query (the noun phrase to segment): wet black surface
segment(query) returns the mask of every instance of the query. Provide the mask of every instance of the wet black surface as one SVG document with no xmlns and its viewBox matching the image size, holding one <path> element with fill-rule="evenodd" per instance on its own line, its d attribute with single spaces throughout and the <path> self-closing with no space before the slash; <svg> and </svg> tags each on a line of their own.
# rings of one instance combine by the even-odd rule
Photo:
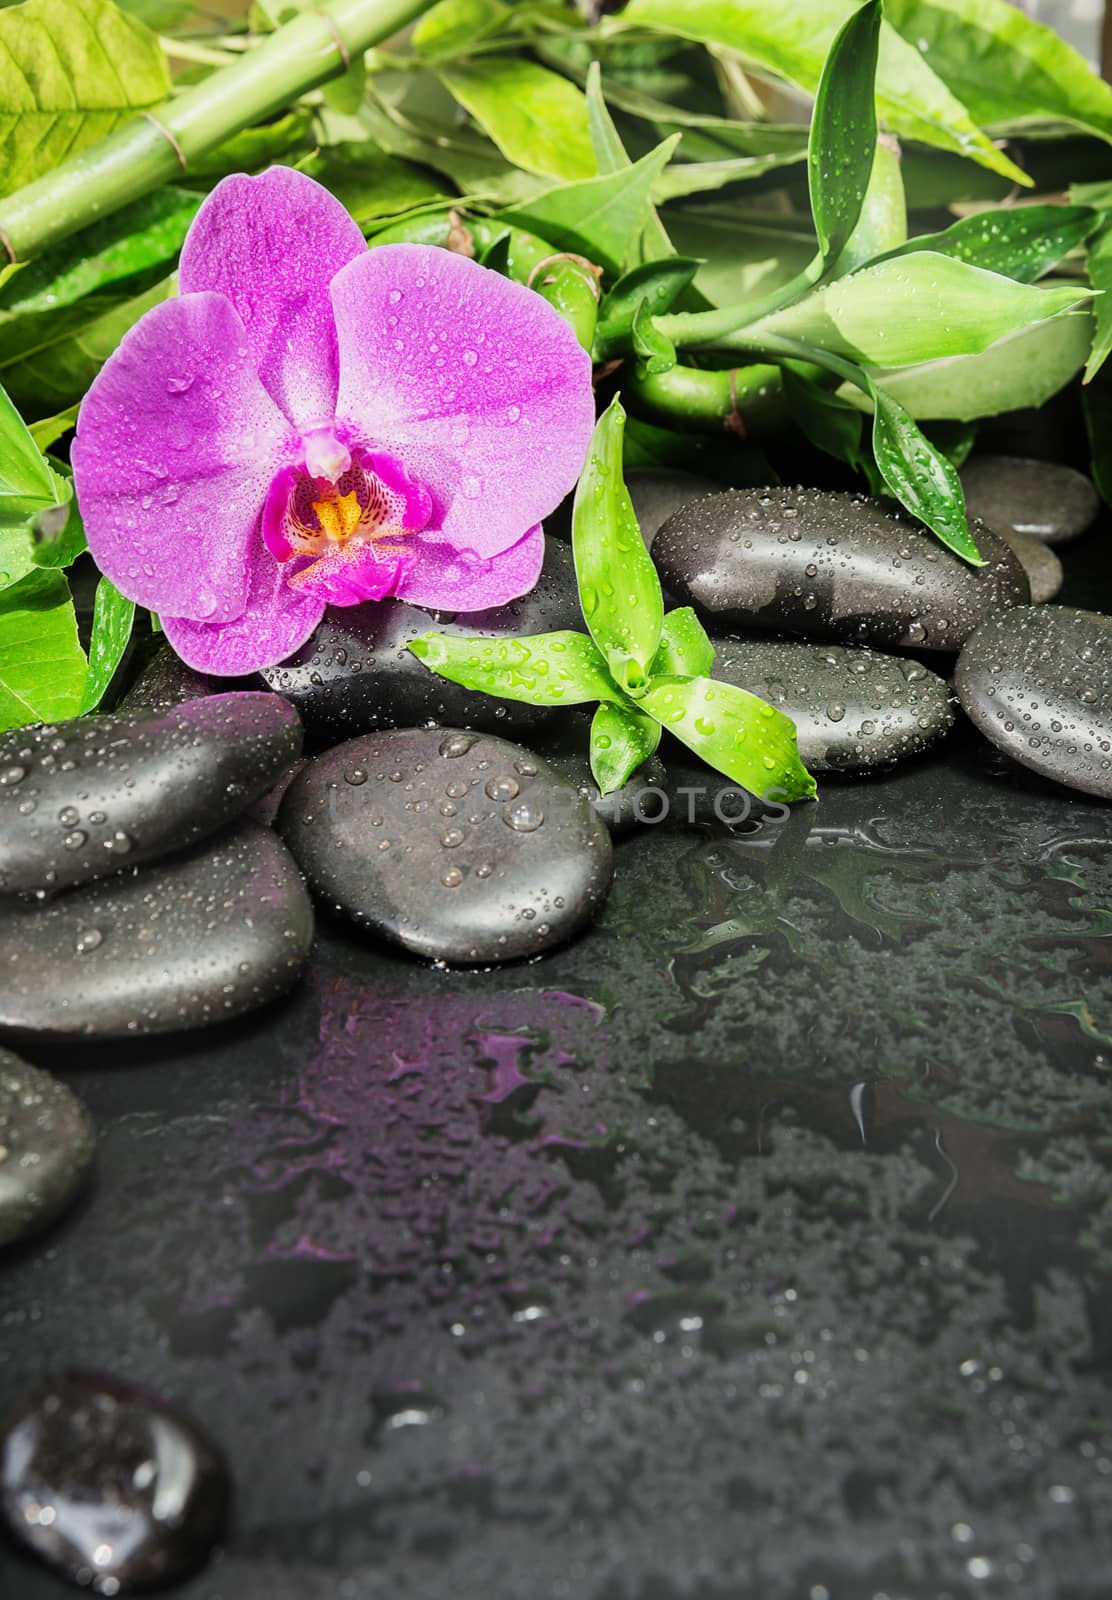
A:
<svg viewBox="0 0 1112 1600">
<path fill-rule="evenodd" d="M 967 728 L 918 762 L 866 781 L 828 780 L 821 805 L 739 837 L 644 826 L 618 847 L 615 886 L 599 927 L 539 962 L 483 973 L 437 971 L 324 925 L 310 979 L 279 1009 L 208 1035 L 87 1047 L 22 1044 L 28 1058 L 65 1073 L 98 1117 L 102 1140 L 96 1191 L 61 1227 L 0 1263 L 0 1407 L 17 1405 L 42 1369 L 74 1363 L 118 1371 L 176 1398 L 226 1447 L 236 1481 L 235 1521 L 218 1562 L 178 1591 L 189 1600 L 520 1600 L 939 1600 L 970 1596 L 1089 1600 L 1107 1596 L 1112 1562 L 1112 850 L 1112 809 L 1018 772 Z M 56 1600 L 69 1591 L 4 1546 L 0 1558 L 3 1600 Z M 1068 552 L 1069 603 L 1101 604 L 1089 574 L 1108 567 L 1101 532 Z"/>
</svg>

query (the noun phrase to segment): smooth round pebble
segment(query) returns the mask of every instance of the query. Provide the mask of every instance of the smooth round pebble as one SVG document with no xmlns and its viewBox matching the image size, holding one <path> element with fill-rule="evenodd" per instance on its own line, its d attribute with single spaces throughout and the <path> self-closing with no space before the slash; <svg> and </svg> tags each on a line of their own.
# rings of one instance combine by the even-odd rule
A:
<svg viewBox="0 0 1112 1600">
<path fill-rule="evenodd" d="M 116 1378 L 71 1372 L 43 1384 L 0 1434 L 0 1512 L 13 1538 L 80 1588 L 107 1597 L 167 1586 L 203 1565 L 224 1529 L 230 1496 L 228 1474 L 219 1450 L 195 1424 L 160 1399 Z"/>
<path fill-rule="evenodd" d="M 1096 519 L 1100 508 L 1099 495 L 1090 478 L 1072 468 L 1031 458 L 989 454 L 971 455 L 960 474 L 969 512 L 994 528 L 1006 526 L 1053 545 L 1068 542 L 1086 531 Z"/>
<path fill-rule="evenodd" d="M 409 729 L 354 739 L 311 761 L 289 788 L 277 825 L 319 897 L 344 915 L 418 954 L 456 964 L 489 963 L 530 956 L 564 941 L 597 914 L 608 894 L 614 863 L 608 830 L 579 789 L 532 752 L 496 737 L 463 730 Z"/>
<path fill-rule="evenodd" d="M 49 1224 L 72 1204 L 87 1182 L 94 1159 L 96 1136 L 94 1122 L 82 1102 L 57 1079 L 0 1047 L 0 1246 L 13 1243 Z"/>
<path fill-rule="evenodd" d="M 956 665 L 955 686 L 964 710 L 985 736 L 1014 760 L 1042 775 L 1079 790 L 1112 800 L 1112 618 L 1102 614 L 1056 606 L 1024 607 L 985 623 L 967 643 Z"/>
<path fill-rule="evenodd" d="M 302 731 L 296 712 L 279 698 L 257 690 L 196 699 L 162 712 L 114 715 L 14 730 L 0 738 L 0 894 L 67 888 L 188 846 L 219 828 L 272 788 L 300 754 Z"/>
<path fill-rule="evenodd" d="M 221 692 L 228 687 L 227 680 L 211 679 L 196 672 L 184 663 L 168 645 L 162 645 L 114 709 L 118 712 L 164 711 L 188 701 Z"/>
<path fill-rule="evenodd" d="M 307 959 L 313 935 L 313 909 L 296 864 L 280 840 L 257 824 L 242 822 L 214 839 L 161 863 L 102 880 L 40 903 L 22 899 L 0 900 L 0 1026 L 48 1034 L 118 1036 L 196 1027 L 221 1021 L 277 998 L 292 986 Z"/>
<path fill-rule="evenodd" d="M 512 735 L 533 729 L 553 714 L 550 710 L 471 691 L 436 675 L 407 648 L 408 642 L 430 631 L 486 637 L 534 634 L 568 629 L 586 631 L 579 604 L 571 549 L 549 538 L 541 577 L 533 592 L 493 610 L 468 613 L 432 612 L 394 599 L 357 607 L 330 609 L 311 639 L 289 660 L 260 674 L 263 684 L 290 700 L 313 735 L 331 742 L 378 729 L 427 724 L 472 728 Z"/>
<path fill-rule="evenodd" d="M 897 515 L 886 503 L 860 496 L 813 489 L 781 488 L 730 491 L 700 500 L 673 515 L 658 533 L 652 550 L 665 584 L 699 611 L 717 633 L 775 632 L 849 643 L 955 651 L 985 617 L 1031 598 L 1027 579 L 1015 553 L 982 524 L 972 529 L 988 565 L 976 569 L 942 546 L 930 531 Z"/>
<path fill-rule="evenodd" d="M 1033 603 L 1042 604 L 1054 599 L 1061 589 L 1064 581 L 1064 571 L 1061 560 L 1048 544 L 1032 535 L 1007 526 L 997 525 L 993 531 L 1012 548 L 1019 559 L 1027 576 Z"/>
<path fill-rule="evenodd" d="M 916 661 L 851 647 L 793 642 L 716 640 L 714 676 L 758 696 L 788 715 L 796 725 L 801 760 L 814 771 L 861 770 L 886 765 L 926 749 L 949 730 L 955 718 L 947 683 Z"/>
</svg>

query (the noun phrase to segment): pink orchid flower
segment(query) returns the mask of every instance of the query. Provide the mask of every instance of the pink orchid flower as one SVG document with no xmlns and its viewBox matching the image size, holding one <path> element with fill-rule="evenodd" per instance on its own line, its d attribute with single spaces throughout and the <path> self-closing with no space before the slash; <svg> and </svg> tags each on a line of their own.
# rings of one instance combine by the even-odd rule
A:
<svg viewBox="0 0 1112 1600">
<path fill-rule="evenodd" d="M 590 360 L 565 322 L 540 296 L 459 255 L 427 246 L 397 245 L 368 250 L 357 225 L 329 191 L 293 169 L 223 179 L 202 205 L 182 249 L 179 296 L 148 311 L 105 365 L 82 403 L 72 455 L 76 489 L 92 555 L 122 593 L 158 613 L 172 647 L 192 667 L 211 674 L 242 674 L 275 664 L 304 643 L 329 605 L 346 606 L 393 596 L 424 606 L 464 612 L 501 605 L 533 587 L 544 555 L 541 521 L 573 487 L 585 458 L 594 419 Z"/>
</svg>

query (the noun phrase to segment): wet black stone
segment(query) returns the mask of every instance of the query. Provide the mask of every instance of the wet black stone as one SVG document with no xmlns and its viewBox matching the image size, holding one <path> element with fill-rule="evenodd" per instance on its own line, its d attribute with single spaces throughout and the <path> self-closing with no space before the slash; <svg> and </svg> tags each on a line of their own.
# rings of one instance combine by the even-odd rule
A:
<svg viewBox="0 0 1112 1600">
<path fill-rule="evenodd" d="M 498 738 L 451 730 L 410 729 L 369 736 L 347 742 L 310 762 L 291 786 L 279 815 L 279 827 L 316 893 L 339 912 L 421 955 L 457 964 L 498 962 L 533 955 L 570 937 L 602 908 L 613 871 L 609 832 L 578 789 L 531 752 Z"/>
<path fill-rule="evenodd" d="M 1048 544 L 1031 534 L 1004 525 L 995 525 L 994 530 L 1012 549 L 1020 560 L 1028 579 L 1033 603 L 1045 603 L 1055 598 L 1061 589 L 1064 579 L 1064 570 L 1060 559 Z"/>
<path fill-rule="evenodd" d="M 226 683 L 203 676 L 185 664 L 168 645 L 162 645 L 115 708 L 118 712 L 163 711 L 190 700 L 221 692 L 227 687 Z"/>
<path fill-rule="evenodd" d="M 812 771 L 869 769 L 921 752 L 948 731 L 954 718 L 946 683 L 915 660 L 890 657 L 867 649 L 795 642 L 717 640 L 713 675 L 748 691 L 776 706 L 796 723 L 800 756 Z"/>
<path fill-rule="evenodd" d="M 960 473 L 969 512 L 994 527 L 1007 526 L 1052 544 L 1066 543 L 1082 534 L 1096 520 L 1100 505 L 1098 494 L 1090 478 L 1070 467 L 1017 456 L 984 454 L 971 456 Z"/>
<path fill-rule="evenodd" d="M 0 893 L 63 889 L 185 847 L 214 831 L 271 788 L 296 759 L 301 747 L 301 727 L 295 712 L 282 700 L 256 690 L 193 700 L 162 712 L 115 715 L 15 730 L 0 739 Z"/>
<path fill-rule="evenodd" d="M 50 1034 L 128 1035 L 194 1027 L 226 1019 L 278 997 L 293 985 L 307 957 L 313 934 L 312 908 L 294 861 L 277 837 L 252 823 L 242 824 L 169 860 L 63 893 L 44 903 L 14 898 L 0 899 L 0 1026 Z"/>
<path fill-rule="evenodd" d="M 967 643 L 958 660 L 954 683 L 964 709 L 984 735 L 1017 762 L 1063 784 L 1112 800 L 1112 617 L 1059 606 L 1024 607 L 984 624 Z"/>
<path fill-rule="evenodd" d="M 625 474 L 626 484 L 643 537 L 650 548 L 660 527 L 678 511 L 697 500 L 722 491 L 722 484 L 696 474 L 662 468 L 640 467 L 627 470 Z"/>
<path fill-rule="evenodd" d="M 57 1079 L 0 1047 L 0 1246 L 9 1244 L 47 1225 L 70 1205 L 87 1182 L 94 1156 L 96 1136 L 92 1118 L 80 1100 Z"/>
<path fill-rule="evenodd" d="M 189 1420 L 160 1399 L 120 1380 L 91 1374 L 68 1373 L 43 1385 L 0 1436 L 0 1509 L 12 1537 L 79 1586 L 103 1597 L 170 1585 L 203 1565 L 224 1528 L 230 1494 L 227 1472 L 218 1448 Z"/>
<path fill-rule="evenodd" d="M 674 515 L 658 533 L 653 550 L 663 581 L 721 633 L 760 631 L 878 646 L 956 651 L 984 617 L 1029 599 L 1029 586 L 1017 556 L 983 525 L 973 530 L 988 565 L 977 570 L 943 547 L 929 530 L 901 518 L 883 502 L 852 495 L 811 489 L 785 488 L 728 492 L 699 501 Z"/>
<path fill-rule="evenodd" d="M 511 736 L 527 732 L 551 716 L 548 710 L 469 691 L 432 673 L 406 648 L 409 641 L 429 631 L 478 636 L 525 635 L 567 629 L 586 631 L 577 596 L 571 547 L 550 538 L 541 577 L 531 593 L 504 606 L 476 613 L 437 613 L 394 600 L 359 607 L 330 609 L 311 640 L 295 656 L 259 675 L 266 686 L 285 696 L 296 707 L 311 735 L 332 742 L 377 729 L 429 724 L 480 729 Z"/>
<path fill-rule="evenodd" d="M 624 837 L 641 822 L 657 819 L 660 809 L 660 798 L 665 792 L 668 779 L 667 770 L 658 755 L 651 756 L 620 789 L 602 797 L 591 771 L 589 754 L 592 713 L 574 708 L 547 728 L 538 742 L 539 751 L 560 776 L 576 786 L 602 819 L 615 837 Z"/>
</svg>

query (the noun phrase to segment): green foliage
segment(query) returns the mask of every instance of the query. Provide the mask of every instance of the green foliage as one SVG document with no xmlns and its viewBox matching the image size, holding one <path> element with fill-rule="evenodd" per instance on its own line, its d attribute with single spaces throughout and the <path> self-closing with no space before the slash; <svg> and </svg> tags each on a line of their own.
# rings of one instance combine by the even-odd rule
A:
<svg viewBox="0 0 1112 1600">
<path fill-rule="evenodd" d="M 799 760 L 794 726 L 786 716 L 753 695 L 705 677 L 714 661 L 710 641 L 689 608 L 665 617 L 659 580 L 638 528 L 622 472 L 624 411 L 616 398 L 597 424 L 573 508 L 573 546 L 581 607 L 591 635 L 564 633 L 496 641 L 426 634 L 408 646 L 431 670 L 469 688 L 543 706 L 600 701 L 591 731 L 591 767 L 603 795 L 620 787 L 655 749 L 663 726 L 671 731 L 712 765 L 756 794 L 791 800 L 814 795 L 816 785 Z"/>
<path fill-rule="evenodd" d="M 169 72 L 158 41 L 149 28 L 108 0 L 28 0 L 0 11 L 0 194 L 6 194 L 48 171 L 62 159 L 94 143 L 134 113 L 160 103 L 170 92 Z"/>
<path fill-rule="evenodd" d="M 884 255 L 885 260 L 925 251 L 950 257 L 972 266 L 998 273 L 1028 285 L 1039 280 L 1088 239 L 1099 224 L 1099 214 L 1088 206 L 1027 205 L 1009 210 L 992 210 L 961 219 L 944 231 L 920 235 Z"/>
<path fill-rule="evenodd" d="M 571 181 L 592 177 L 598 170 L 589 130 L 586 104 L 580 91 L 562 77 L 537 64 L 514 57 L 487 56 L 441 69 L 442 79 L 457 100 L 510 161 L 530 172 Z"/>
<path fill-rule="evenodd" d="M 101 577 L 97 587 L 89 649 L 88 670 L 84 685 L 80 711 L 87 712 L 98 706 L 109 688 L 125 652 L 131 635 L 135 613 L 135 603 L 122 595 L 106 577 Z"/>
<path fill-rule="evenodd" d="M 64 575 L 56 571 L 34 570 L 0 593 L 0 730 L 40 721 L 65 719 L 78 714 L 88 665 L 79 643 L 73 604 Z"/>
<path fill-rule="evenodd" d="M 869 0 L 850 16 L 836 37 L 824 64 L 814 107 L 808 157 L 808 168 L 812 214 L 824 266 L 836 261 L 849 241 L 860 216 L 875 159 L 877 131 L 874 91 L 882 14 L 880 0 Z"/>
</svg>

